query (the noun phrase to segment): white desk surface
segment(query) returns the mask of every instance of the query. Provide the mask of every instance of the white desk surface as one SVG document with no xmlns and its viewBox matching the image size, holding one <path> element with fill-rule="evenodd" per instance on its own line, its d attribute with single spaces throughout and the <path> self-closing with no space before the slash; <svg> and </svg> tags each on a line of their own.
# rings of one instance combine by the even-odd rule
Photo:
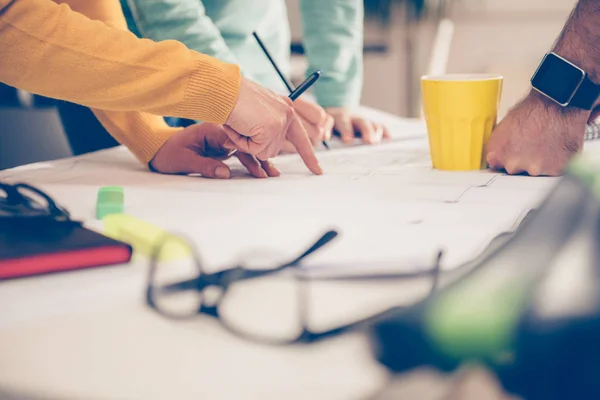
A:
<svg viewBox="0 0 600 400">
<path fill-rule="evenodd" d="M 0 180 L 27 181 L 45 189 L 78 218 L 93 219 L 97 189 L 104 185 L 124 185 L 127 212 L 172 230 L 181 231 L 194 238 L 207 265 L 213 268 L 228 266 L 242 251 L 265 247 L 293 254 L 329 227 L 337 227 L 342 235 L 308 262 L 336 264 L 397 261 L 400 268 L 410 268 L 406 259 L 427 263 L 440 247 L 447 249 L 444 267 L 448 269 L 478 253 L 496 234 L 513 228 L 530 208 L 536 205 L 556 181 L 550 178 L 511 177 L 487 171 L 455 173 L 431 170 L 424 126 L 418 121 L 406 121 L 368 109 L 364 112 L 389 124 L 395 136 L 391 143 L 372 147 L 360 146 L 319 153 L 326 174 L 321 177 L 309 176 L 295 155 L 277 158 L 283 177 L 261 181 L 247 177 L 237 166 L 231 181 L 216 181 L 196 177 L 166 176 L 146 172 L 125 149 L 119 148 L 69 159 L 0 171 Z M 363 399 L 378 390 L 389 377 L 371 358 L 366 337 L 358 333 L 314 345 L 282 348 L 260 346 L 232 337 L 212 319 L 200 316 L 184 323 L 165 320 L 146 307 L 143 299 L 147 263 L 140 257 L 131 265 L 0 282 L 0 392 L 20 393 L 39 398 L 94 399 Z M 392 304 L 416 301 L 423 287 L 406 283 L 395 289 Z M 358 297 L 332 295 L 322 297 L 319 309 L 334 313 L 339 306 Z M 365 313 L 375 305 L 358 303 L 353 308 Z"/>
</svg>

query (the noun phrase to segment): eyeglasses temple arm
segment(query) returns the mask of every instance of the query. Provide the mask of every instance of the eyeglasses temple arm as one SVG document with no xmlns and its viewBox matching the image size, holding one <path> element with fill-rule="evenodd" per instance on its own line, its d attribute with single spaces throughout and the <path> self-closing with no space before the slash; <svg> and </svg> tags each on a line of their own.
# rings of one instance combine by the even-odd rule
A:
<svg viewBox="0 0 600 400">
<path fill-rule="evenodd" d="M 315 243 L 299 256 L 286 264 L 282 267 L 287 267 L 292 266 L 298 264 L 301 260 L 319 249 L 324 246 L 338 236 L 338 232 L 334 230 L 330 230 L 321 236 Z"/>
</svg>

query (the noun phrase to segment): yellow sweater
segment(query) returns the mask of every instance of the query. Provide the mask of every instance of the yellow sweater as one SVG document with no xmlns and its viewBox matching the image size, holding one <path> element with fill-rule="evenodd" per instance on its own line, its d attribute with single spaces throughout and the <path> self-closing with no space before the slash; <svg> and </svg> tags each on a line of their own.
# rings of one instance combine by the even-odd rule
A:
<svg viewBox="0 0 600 400">
<path fill-rule="evenodd" d="M 176 41 L 154 42 L 138 38 L 126 31 L 126 24 L 118 0 L 56 0 L 56 4 L 49 0 L 0 0 L 0 81 L 34 93 L 65 100 L 91 107 L 102 124 L 119 142 L 129 147 L 140 160 L 147 163 L 161 146 L 177 129 L 168 127 L 160 116 L 167 115 L 224 124 L 235 104 L 241 79 L 238 67 L 192 51 Z"/>
</svg>

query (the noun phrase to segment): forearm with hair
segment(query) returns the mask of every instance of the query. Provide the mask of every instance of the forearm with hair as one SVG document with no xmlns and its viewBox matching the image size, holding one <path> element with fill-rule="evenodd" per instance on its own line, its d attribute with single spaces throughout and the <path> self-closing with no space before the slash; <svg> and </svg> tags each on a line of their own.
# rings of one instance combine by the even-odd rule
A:
<svg viewBox="0 0 600 400">
<path fill-rule="evenodd" d="M 600 0 L 579 0 L 569 17 L 553 48 L 553 52 L 563 57 L 586 71 L 591 80 L 600 85 Z M 536 91 L 531 90 L 525 101 L 532 99 L 538 103 L 542 103 L 547 108 L 567 118 L 587 118 L 589 111 L 572 107 L 562 107 Z M 594 106 L 594 108 L 600 106 L 600 97 Z"/>
<path fill-rule="evenodd" d="M 596 83 L 600 83 L 600 0 L 579 0 L 556 43 L 554 48 L 554 52 L 574 63 L 586 71 L 591 79 Z"/>
</svg>

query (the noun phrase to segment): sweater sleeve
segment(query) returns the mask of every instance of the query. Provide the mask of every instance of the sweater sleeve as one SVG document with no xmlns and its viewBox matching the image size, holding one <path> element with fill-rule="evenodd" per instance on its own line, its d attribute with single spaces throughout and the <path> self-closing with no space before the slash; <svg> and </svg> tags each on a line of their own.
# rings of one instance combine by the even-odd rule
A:
<svg viewBox="0 0 600 400">
<path fill-rule="evenodd" d="M 163 144 L 175 133 L 182 129 L 169 127 L 165 122 L 163 117 L 137 111 L 108 111 L 97 109 L 91 109 L 103 126 L 119 143 L 125 145 L 143 164 L 148 164 Z M 127 30 L 127 24 L 117 0 L 92 1 L 86 0 L 53 0 L 59 4 L 65 3 L 74 11 L 80 13 L 93 20 L 98 20 L 119 29 Z"/>
<path fill-rule="evenodd" d="M 31 92 L 68 101 L 103 110 L 124 111 L 140 111 L 160 115 L 169 115 L 223 124 L 236 103 L 240 82 L 240 72 L 238 67 L 189 50 L 184 45 L 174 41 L 156 43 L 146 39 L 138 39 L 133 34 L 90 19 L 72 10 L 65 4 L 58 5 L 48 0 L 0 0 L 0 81 Z"/>
</svg>

